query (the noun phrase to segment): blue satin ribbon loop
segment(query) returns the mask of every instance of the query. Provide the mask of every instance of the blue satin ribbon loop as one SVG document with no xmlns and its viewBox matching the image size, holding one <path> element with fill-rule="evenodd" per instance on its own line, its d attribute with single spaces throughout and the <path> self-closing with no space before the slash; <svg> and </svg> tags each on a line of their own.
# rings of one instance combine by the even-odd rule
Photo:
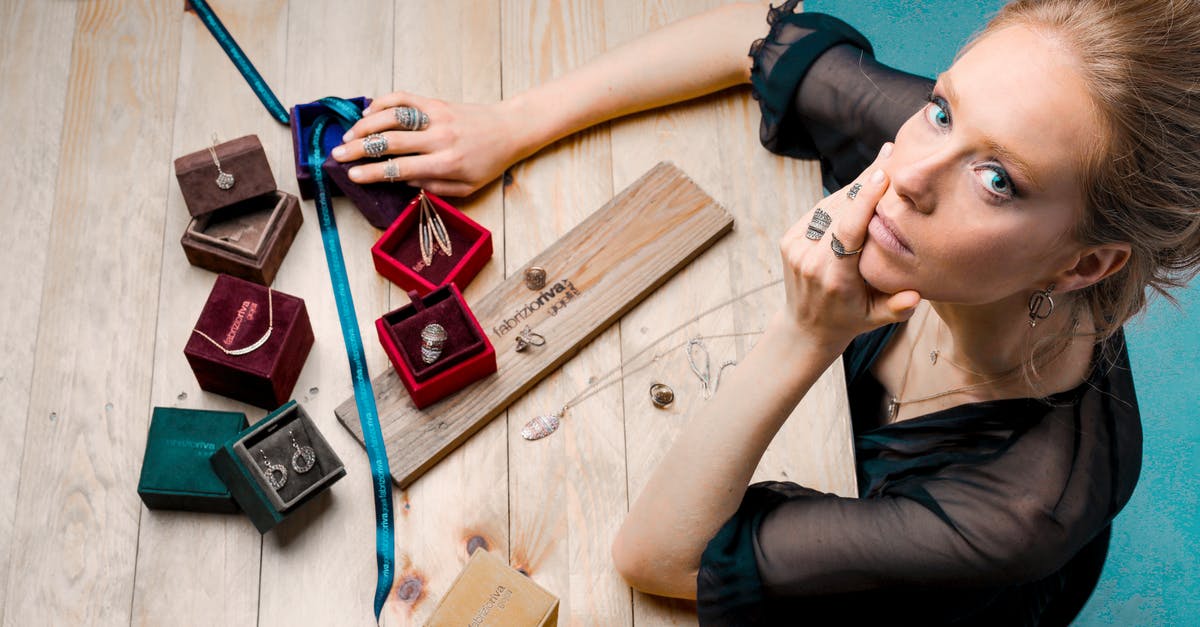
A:
<svg viewBox="0 0 1200 627">
<path fill-rule="evenodd" d="M 205 0 L 188 0 L 202 22 L 207 28 L 261 101 L 275 119 L 283 124 L 289 124 L 289 115 L 264 79 Z"/>
</svg>

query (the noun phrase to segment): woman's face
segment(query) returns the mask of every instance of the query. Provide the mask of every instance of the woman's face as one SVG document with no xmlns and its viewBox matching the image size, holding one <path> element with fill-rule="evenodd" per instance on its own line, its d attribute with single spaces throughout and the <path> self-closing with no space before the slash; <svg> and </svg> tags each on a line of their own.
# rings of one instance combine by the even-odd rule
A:
<svg viewBox="0 0 1200 627">
<path fill-rule="evenodd" d="M 909 119 L 898 132 L 893 153 L 883 166 L 890 178 L 890 187 L 876 207 L 859 267 L 866 281 L 888 294 L 911 288 L 932 301 L 985 304 L 1043 287 L 1059 272 L 1073 266 L 1081 247 L 1070 237 L 1083 209 L 1082 165 L 1101 139 L 1100 122 L 1079 72 L 1072 64 L 1073 56 L 1055 39 L 1022 26 L 1012 26 L 980 38 L 937 82 L 929 104 Z"/>
</svg>

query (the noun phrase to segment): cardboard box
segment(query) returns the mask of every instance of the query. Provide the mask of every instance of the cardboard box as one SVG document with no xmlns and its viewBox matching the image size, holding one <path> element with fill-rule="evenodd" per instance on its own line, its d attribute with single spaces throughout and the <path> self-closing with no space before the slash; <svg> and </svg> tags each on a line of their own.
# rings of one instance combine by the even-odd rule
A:
<svg viewBox="0 0 1200 627">
<path fill-rule="evenodd" d="M 383 316 L 375 322 L 382 346 L 417 408 L 423 408 L 497 371 L 496 352 L 455 284 L 449 284 L 422 297 L 410 291 L 412 302 Z M 430 323 L 438 323 L 446 330 L 447 338 L 440 357 L 428 365 L 421 358 L 421 330 Z"/>
<path fill-rule="evenodd" d="M 265 533 L 299 509 L 346 474 L 344 465 L 305 410 L 294 401 L 290 401 L 255 424 L 226 441 L 212 456 L 211 465 L 217 476 L 223 481 L 238 504 L 261 533 Z M 271 469 L 272 465 L 282 468 L 283 485 L 276 487 L 271 485 L 268 474 L 281 475 L 280 471 Z M 303 451 L 306 447 L 312 450 L 311 462 L 306 462 Z M 298 461 L 301 469 L 308 466 L 304 473 L 297 470 Z"/>
<path fill-rule="evenodd" d="M 413 199 L 372 248 L 372 255 L 377 272 L 406 290 L 414 290 L 423 295 L 439 287 L 453 283 L 465 288 L 493 255 L 492 233 L 437 196 L 425 193 L 441 217 L 450 238 L 452 254 L 448 257 L 436 248 L 433 262 L 426 267 L 421 256 L 419 237 L 420 202 L 418 198 Z"/>
<path fill-rule="evenodd" d="M 147 508 L 226 513 L 236 513 L 239 509 L 228 488 L 215 473 L 210 463 L 213 453 L 230 438 L 247 428 L 246 415 L 239 412 L 232 412 L 154 407 L 137 491 Z"/>
<path fill-rule="evenodd" d="M 466 625 L 473 627 L 553 627 L 557 624 L 559 600 L 525 576 L 510 567 L 500 558 L 482 549 L 476 549 L 464 569 L 455 580 L 427 623 L 427 627 L 458 627 Z"/>
<path fill-rule="evenodd" d="M 307 155 L 313 132 L 313 125 L 321 115 L 333 112 L 318 100 L 310 103 L 297 105 L 292 108 L 290 116 L 297 180 L 302 199 L 311 199 L 316 197 L 316 188 L 312 172 L 307 162 Z M 333 148 L 342 144 L 342 137 L 348 129 L 335 115 L 326 127 L 321 139 L 323 154 L 328 155 Z M 330 196 L 340 196 L 344 192 L 332 181 L 328 181 L 327 189 Z M 361 110 L 371 102 L 363 97 L 347 99 Z"/>
<path fill-rule="evenodd" d="M 186 345 L 184 352 L 201 388 L 267 409 L 277 407 L 289 398 L 314 341 L 312 328 L 302 299 L 247 281 L 226 275 L 219 275 Z"/>
<path fill-rule="evenodd" d="M 343 163 L 330 158 L 323 164 L 323 169 L 330 179 L 358 209 L 372 226 L 381 230 L 387 230 L 417 195 L 419 190 L 401 181 L 360 184 L 353 182 L 349 176 L 349 170 L 353 167 L 374 162 L 376 160 L 366 159 Z"/>
</svg>

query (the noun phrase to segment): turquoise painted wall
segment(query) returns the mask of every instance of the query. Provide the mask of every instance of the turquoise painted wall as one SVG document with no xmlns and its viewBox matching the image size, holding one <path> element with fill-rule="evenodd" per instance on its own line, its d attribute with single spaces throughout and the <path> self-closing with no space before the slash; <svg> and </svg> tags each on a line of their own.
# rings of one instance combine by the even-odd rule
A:
<svg viewBox="0 0 1200 627">
<path fill-rule="evenodd" d="M 1080 626 L 1107 625 L 1200 625 L 1200 596 L 1195 589 L 1200 580 L 1200 329 L 1200 286 L 1195 283 L 1178 296 L 1179 309 L 1158 298 L 1144 315 L 1126 326 L 1144 430 L 1144 463 L 1139 484 L 1129 505 L 1116 519 L 1110 553 L 1099 585 L 1075 624 Z M 958 47 L 1005 3 L 998 0 L 895 0 L 872 2 L 845 0 L 807 0 L 805 10 L 835 14 L 862 31 L 872 42 L 879 60 L 902 69 L 932 77 L 949 66 Z"/>
</svg>

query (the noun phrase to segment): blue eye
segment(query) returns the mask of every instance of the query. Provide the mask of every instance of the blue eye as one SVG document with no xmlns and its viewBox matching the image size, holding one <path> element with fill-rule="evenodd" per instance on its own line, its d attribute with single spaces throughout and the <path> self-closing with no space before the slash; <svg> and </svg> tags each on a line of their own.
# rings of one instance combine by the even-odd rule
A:
<svg viewBox="0 0 1200 627">
<path fill-rule="evenodd" d="M 942 97 L 930 95 L 930 103 L 926 108 L 926 119 L 937 128 L 949 128 L 951 121 L 951 117 L 948 110 L 948 105 Z"/>
<path fill-rule="evenodd" d="M 1012 197 L 1015 193 L 1011 179 L 1004 170 L 996 166 L 988 166 L 977 169 L 977 171 L 984 186 L 991 193 L 1006 199 Z"/>
</svg>

